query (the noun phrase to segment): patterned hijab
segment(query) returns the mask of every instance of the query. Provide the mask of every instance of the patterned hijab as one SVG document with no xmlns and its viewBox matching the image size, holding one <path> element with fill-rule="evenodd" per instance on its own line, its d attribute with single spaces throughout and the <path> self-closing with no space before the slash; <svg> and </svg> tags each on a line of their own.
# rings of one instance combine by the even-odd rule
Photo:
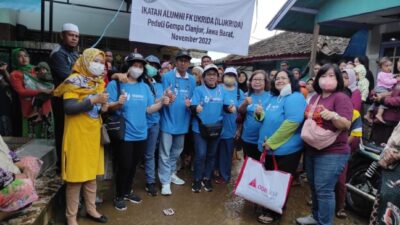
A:
<svg viewBox="0 0 400 225">
<path fill-rule="evenodd" d="M 105 54 L 104 52 L 94 48 L 90 48 L 85 50 L 82 54 L 77 60 L 72 68 L 73 72 L 63 83 L 58 86 L 54 92 L 54 96 L 61 97 L 64 93 L 69 92 L 73 92 L 85 95 L 98 94 L 104 92 L 105 88 L 105 84 L 102 76 L 94 76 L 90 73 L 88 69 L 91 62 L 99 55 L 103 56 L 105 59 Z"/>
<path fill-rule="evenodd" d="M 15 70 L 19 70 L 26 73 L 30 73 L 32 70 L 34 66 L 30 64 L 24 65 L 20 65 L 18 59 L 19 54 L 20 52 L 24 52 L 28 55 L 27 51 L 25 49 L 21 48 L 17 48 L 12 50 L 12 65 Z"/>
</svg>

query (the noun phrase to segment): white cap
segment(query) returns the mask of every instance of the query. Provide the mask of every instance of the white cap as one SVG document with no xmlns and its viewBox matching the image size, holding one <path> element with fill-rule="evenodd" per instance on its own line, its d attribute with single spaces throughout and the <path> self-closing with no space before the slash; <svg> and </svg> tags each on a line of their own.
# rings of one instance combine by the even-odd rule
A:
<svg viewBox="0 0 400 225">
<path fill-rule="evenodd" d="M 62 30 L 63 31 L 72 31 L 78 33 L 79 33 L 79 30 L 77 25 L 70 23 L 65 23 L 64 25 L 63 23 Z"/>
<path fill-rule="evenodd" d="M 196 66 L 192 68 L 195 69 L 199 70 L 201 74 L 202 74 L 204 70 L 203 69 L 203 68 L 199 66 Z"/>
<path fill-rule="evenodd" d="M 204 76 L 206 72 L 212 69 L 213 69 L 218 72 L 218 67 L 216 65 L 212 64 L 207 64 L 209 65 L 206 65 L 204 69 L 203 76 Z"/>
<path fill-rule="evenodd" d="M 233 67 L 229 67 L 225 69 L 224 74 L 229 74 L 229 73 L 233 74 L 237 76 L 238 74 L 237 75 L 237 70 Z"/>
</svg>

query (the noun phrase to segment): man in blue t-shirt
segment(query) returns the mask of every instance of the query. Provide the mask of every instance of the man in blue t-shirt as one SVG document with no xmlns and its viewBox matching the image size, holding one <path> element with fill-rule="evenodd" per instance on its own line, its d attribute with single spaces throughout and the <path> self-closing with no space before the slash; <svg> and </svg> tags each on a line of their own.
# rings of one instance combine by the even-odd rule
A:
<svg viewBox="0 0 400 225">
<path fill-rule="evenodd" d="M 176 163 L 178 158 L 183 150 L 185 134 L 188 132 L 190 119 L 190 113 L 189 109 L 190 105 L 190 98 L 192 97 L 193 91 L 196 85 L 193 76 L 187 73 L 191 58 L 188 52 L 183 50 L 176 55 L 176 69 L 169 72 L 162 76 L 162 81 L 163 87 L 166 93 L 170 98 L 172 103 L 170 105 L 163 108 L 161 114 L 161 127 L 159 153 L 159 165 L 158 174 L 162 186 L 161 195 L 172 195 L 170 184 L 171 182 L 177 185 L 183 185 L 185 182 L 176 175 Z"/>
</svg>

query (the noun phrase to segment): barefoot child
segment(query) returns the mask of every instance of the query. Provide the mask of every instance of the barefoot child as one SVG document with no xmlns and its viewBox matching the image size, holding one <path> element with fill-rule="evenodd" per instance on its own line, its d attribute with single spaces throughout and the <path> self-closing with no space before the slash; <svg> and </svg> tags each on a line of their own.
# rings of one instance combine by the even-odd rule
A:
<svg viewBox="0 0 400 225">
<path fill-rule="evenodd" d="M 378 78 L 377 85 L 375 89 L 375 94 L 388 93 L 397 82 L 397 80 L 392 72 L 392 63 L 389 58 L 385 57 L 384 56 L 381 60 L 380 58 L 379 65 L 380 71 L 377 76 Z M 371 114 L 373 110 L 378 106 L 378 110 L 375 116 L 377 120 L 378 120 L 383 123 L 385 123 L 382 116 L 386 107 L 382 105 L 377 106 L 376 102 L 368 109 L 368 111 L 364 118 L 371 123 L 372 122 L 372 118 Z"/>
</svg>

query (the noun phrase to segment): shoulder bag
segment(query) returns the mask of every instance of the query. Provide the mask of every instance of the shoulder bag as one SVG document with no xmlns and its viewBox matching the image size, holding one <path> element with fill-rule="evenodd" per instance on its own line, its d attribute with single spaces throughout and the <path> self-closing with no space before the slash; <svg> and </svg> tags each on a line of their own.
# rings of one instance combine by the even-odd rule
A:
<svg viewBox="0 0 400 225">
<path fill-rule="evenodd" d="M 335 132 L 325 129 L 319 126 L 318 125 L 313 119 L 313 115 L 318 103 L 320 99 L 320 96 L 318 96 L 314 103 L 311 107 L 308 114 L 308 118 L 305 121 L 301 132 L 301 136 L 304 142 L 305 142 L 312 147 L 318 150 L 321 150 L 326 148 L 333 144 L 334 142 L 337 138 L 341 131 L 339 130 Z"/>
</svg>

